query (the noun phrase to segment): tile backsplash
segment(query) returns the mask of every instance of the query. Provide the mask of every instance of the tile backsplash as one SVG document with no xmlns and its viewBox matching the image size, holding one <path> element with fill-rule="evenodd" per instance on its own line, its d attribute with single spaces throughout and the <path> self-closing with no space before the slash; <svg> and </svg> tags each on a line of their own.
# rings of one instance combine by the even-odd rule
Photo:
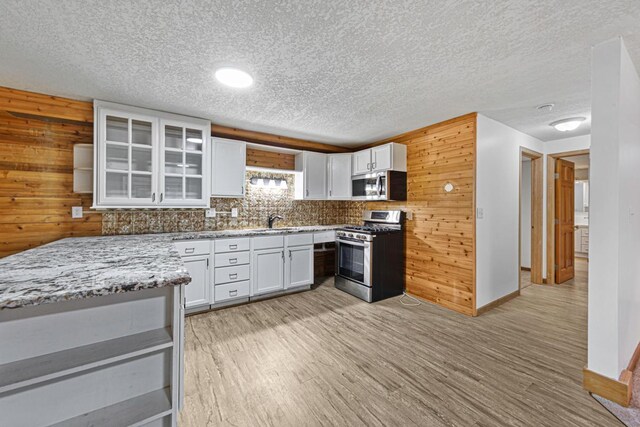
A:
<svg viewBox="0 0 640 427">
<path fill-rule="evenodd" d="M 285 218 L 276 223 L 276 227 L 314 225 L 325 225 L 349 223 L 359 225 L 362 221 L 362 212 L 365 208 L 365 202 L 347 201 L 311 201 L 294 199 L 294 174 L 259 171 L 247 171 L 246 180 L 246 193 L 244 198 L 211 198 L 211 205 L 218 213 L 215 218 L 205 218 L 205 209 L 126 210 L 112 210 L 104 212 L 102 218 L 102 231 L 104 235 L 202 231 L 233 229 L 260 228 L 267 226 L 267 217 L 271 212 Z M 281 179 L 286 181 L 287 188 L 270 188 L 251 185 L 250 178 L 254 176 L 262 178 Z M 238 218 L 232 218 L 230 213 L 232 208 L 238 208 Z"/>
</svg>

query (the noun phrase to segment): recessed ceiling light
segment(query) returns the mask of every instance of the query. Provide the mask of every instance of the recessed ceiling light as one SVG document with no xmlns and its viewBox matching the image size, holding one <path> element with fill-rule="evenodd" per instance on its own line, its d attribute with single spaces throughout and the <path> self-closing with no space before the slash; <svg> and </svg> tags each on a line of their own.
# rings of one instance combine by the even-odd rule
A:
<svg viewBox="0 0 640 427">
<path fill-rule="evenodd" d="M 226 67 L 216 70 L 215 75 L 216 79 L 221 83 L 228 86 L 235 88 L 245 88 L 251 86 L 253 83 L 253 78 L 246 72 L 235 68 Z"/>
<path fill-rule="evenodd" d="M 582 122 L 586 120 L 585 117 L 573 117 L 552 122 L 552 123 L 548 124 L 553 127 L 559 131 L 566 132 L 574 130 L 578 128 Z"/>
</svg>

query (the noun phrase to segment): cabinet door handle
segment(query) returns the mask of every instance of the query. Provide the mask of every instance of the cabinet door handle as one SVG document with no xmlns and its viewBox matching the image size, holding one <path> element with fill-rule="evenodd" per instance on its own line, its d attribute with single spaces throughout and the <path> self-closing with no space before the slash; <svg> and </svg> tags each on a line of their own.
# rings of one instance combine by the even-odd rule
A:
<svg viewBox="0 0 640 427">
<path fill-rule="evenodd" d="M 371 170 L 371 163 L 367 163 L 367 170 Z"/>
<path fill-rule="evenodd" d="M 230 258 L 229 261 L 230 264 L 236 264 L 237 262 L 237 258 Z"/>
<path fill-rule="evenodd" d="M 281 254 L 282 259 L 284 260 L 284 251 L 282 251 Z"/>
<path fill-rule="evenodd" d="M 237 294 L 237 290 L 233 290 L 229 291 L 229 296 L 236 296 Z"/>
<path fill-rule="evenodd" d="M 306 192 L 306 196 L 309 196 L 309 189 L 307 189 Z"/>
<path fill-rule="evenodd" d="M 185 253 L 189 254 L 194 252 L 195 250 L 195 248 L 186 248 L 185 251 Z"/>
<path fill-rule="evenodd" d="M 163 200 L 163 193 L 161 193 L 160 196 L 160 202 L 164 201 Z"/>
<path fill-rule="evenodd" d="M 373 162 L 372 165 L 372 170 L 376 168 L 377 162 Z"/>
<path fill-rule="evenodd" d="M 229 275 L 229 279 L 236 279 L 237 277 L 237 273 L 230 273 Z"/>
<path fill-rule="evenodd" d="M 152 202 L 155 202 L 156 195 L 155 191 L 153 194 L 152 192 Z"/>
<path fill-rule="evenodd" d="M 244 194 L 244 186 L 241 186 L 241 194 Z"/>
<path fill-rule="evenodd" d="M 332 196 L 332 190 L 329 190 L 329 196 Z"/>
<path fill-rule="evenodd" d="M 292 252 L 293 251 L 289 250 L 289 259 L 292 259 Z"/>
<path fill-rule="evenodd" d="M 237 244 L 233 244 L 235 245 L 229 245 L 229 249 L 233 250 L 237 249 Z"/>
</svg>

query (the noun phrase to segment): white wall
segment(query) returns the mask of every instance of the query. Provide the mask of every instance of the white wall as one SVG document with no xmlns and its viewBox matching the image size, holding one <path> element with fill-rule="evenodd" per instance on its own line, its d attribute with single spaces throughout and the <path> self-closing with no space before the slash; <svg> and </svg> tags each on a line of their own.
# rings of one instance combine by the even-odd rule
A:
<svg viewBox="0 0 640 427">
<path fill-rule="evenodd" d="M 545 154 L 550 154 L 589 149 L 591 144 L 591 135 L 585 135 L 581 136 L 571 137 L 545 142 L 544 144 L 545 150 Z"/>
<path fill-rule="evenodd" d="M 592 62 L 592 130 L 590 176 L 590 249 L 589 278 L 588 368 L 611 378 L 617 378 L 628 363 L 640 339 L 640 257 L 640 182 L 637 178 L 637 169 L 640 164 L 640 79 L 621 38 L 616 38 L 594 47 Z"/>
<path fill-rule="evenodd" d="M 524 267 L 531 268 L 531 213 L 532 203 L 531 199 L 532 195 L 531 168 L 532 164 L 530 160 L 522 160 L 521 177 L 521 188 L 520 205 L 521 219 L 520 223 L 521 237 L 521 266 Z"/>
<path fill-rule="evenodd" d="M 476 218 L 476 304 L 478 308 L 506 295 L 518 290 L 518 225 L 520 146 L 543 153 L 543 143 L 539 140 L 496 121 L 479 114 L 477 118 L 477 139 L 476 202 L 477 208 L 483 210 L 483 218 Z"/>
</svg>

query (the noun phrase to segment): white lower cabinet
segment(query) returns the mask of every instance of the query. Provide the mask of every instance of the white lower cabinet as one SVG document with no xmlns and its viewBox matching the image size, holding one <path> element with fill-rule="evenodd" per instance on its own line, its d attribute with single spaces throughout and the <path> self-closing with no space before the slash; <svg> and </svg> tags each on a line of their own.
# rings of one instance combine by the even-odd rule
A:
<svg viewBox="0 0 640 427">
<path fill-rule="evenodd" d="M 285 264 L 286 280 L 285 289 L 294 288 L 300 286 L 309 285 L 313 283 L 313 265 L 314 249 L 313 245 L 308 245 L 306 246 L 300 246 L 288 247 L 286 251 L 287 255 Z"/>
<path fill-rule="evenodd" d="M 184 264 L 192 280 L 185 288 L 185 307 L 188 308 L 196 307 L 210 304 L 209 263 L 209 254 L 195 256 L 183 257 Z"/>
<path fill-rule="evenodd" d="M 215 286 L 215 299 L 216 303 L 220 303 L 237 299 L 242 298 L 248 298 L 250 294 L 250 280 L 244 281 L 224 284 Z"/>
<path fill-rule="evenodd" d="M 191 313 L 209 309 L 210 306 L 232 304 L 236 302 L 245 302 L 252 297 L 270 294 L 311 285 L 314 277 L 314 241 L 315 237 L 313 233 L 298 233 L 285 235 L 273 235 L 237 238 L 226 238 L 207 241 L 192 241 L 176 242 L 175 247 L 181 255 L 185 266 L 193 280 L 185 288 L 185 307 Z"/>
<path fill-rule="evenodd" d="M 284 288 L 284 247 L 277 248 L 254 250 L 252 262 L 253 272 L 253 295 L 260 295 L 268 293 L 282 291 Z"/>
</svg>

